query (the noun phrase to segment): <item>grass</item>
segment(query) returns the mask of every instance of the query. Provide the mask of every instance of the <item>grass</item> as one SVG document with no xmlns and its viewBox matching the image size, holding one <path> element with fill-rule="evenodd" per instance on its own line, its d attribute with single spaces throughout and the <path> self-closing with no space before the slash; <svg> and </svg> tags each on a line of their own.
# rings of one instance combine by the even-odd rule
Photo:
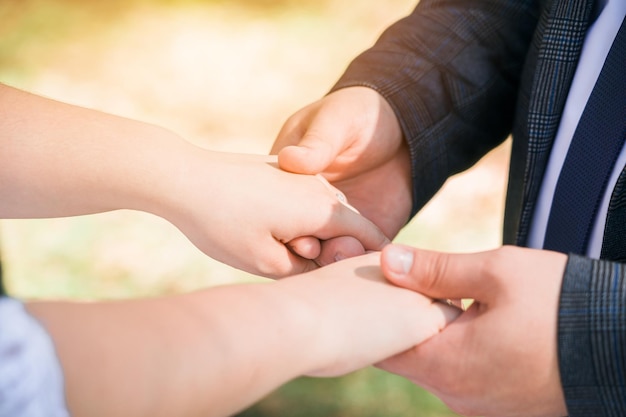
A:
<svg viewBox="0 0 626 417">
<path fill-rule="evenodd" d="M 69 102 L 163 125 L 180 133 L 201 146 L 224 151 L 266 153 L 287 115 L 325 94 L 353 56 L 370 45 L 388 24 L 412 10 L 413 0 L 391 0 L 384 4 L 371 0 L 347 3 L 336 0 L 211 0 L 111 0 L 104 2 L 73 0 L 9 0 L 0 3 L 0 81 Z M 205 257 L 173 227 L 161 219 L 142 213 L 121 211 L 77 218 L 33 220 L 5 220 L 0 223 L 0 233 L 8 287 L 15 296 L 31 298 L 111 299 L 166 294 L 210 286 L 258 279 Z M 402 231 L 395 241 L 432 249 L 467 252 L 492 248 L 499 244 L 508 144 L 496 150 L 468 172 L 453 178 L 427 207 Z M 240 416 L 359 416 L 363 417 L 454 416 L 439 400 L 405 380 L 372 368 L 342 378 L 326 379 L 301 378 L 284 386 Z"/>
<path fill-rule="evenodd" d="M 444 405 L 435 397 L 420 389 L 404 379 L 373 368 L 368 368 L 341 378 L 327 379 L 302 378 L 281 388 L 251 408 L 237 415 L 237 417 L 274 417 L 278 416 L 301 417 L 401 417 L 409 416 L 432 417 L 440 417 L 457 416 L 446 409 Z"/>
</svg>

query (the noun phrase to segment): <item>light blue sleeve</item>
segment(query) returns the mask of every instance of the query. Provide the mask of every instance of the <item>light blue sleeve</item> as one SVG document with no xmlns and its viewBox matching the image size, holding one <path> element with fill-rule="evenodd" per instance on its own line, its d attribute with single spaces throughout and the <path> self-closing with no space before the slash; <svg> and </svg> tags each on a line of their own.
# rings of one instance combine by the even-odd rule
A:
<svg viewBox="0 0 626 417">
<path fill-rule="evenodd" d="M 62 371 L 52 341 L 43 327 L 25 309 L 21 302 L 7 297 L 0 297 L 0 417 L 70 417 L 66 406 Z"/>
</svg>

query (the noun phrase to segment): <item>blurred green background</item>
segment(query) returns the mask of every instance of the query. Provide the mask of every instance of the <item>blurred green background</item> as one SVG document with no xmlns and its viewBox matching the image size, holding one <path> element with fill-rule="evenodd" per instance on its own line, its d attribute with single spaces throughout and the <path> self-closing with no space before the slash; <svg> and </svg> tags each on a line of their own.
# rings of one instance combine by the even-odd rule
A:
<svg viewBox="0 0 626 417">
<path fill-rule="evenodd" d="M 348 2 L 337 0 L 109 0 L 104 2 L 80 0 L 3 0 L 0 4 L 0 82 L 60 100 L 166 126 L 201 146 L 222 151 L 266 153 L 285 119 L 296 110 L 324 95 L 353 57 L 373 43 L 387 25 L 412 11 L 415 0 L 359 0 Z M 0 235 L 8 288 L 13 295 L 26 298 L 112 299 L 165 294 L 210 286 L 260 279 L 206 258 L 169 223 L 144 213 L 121 211 L 67 219 L 1 220 Z M 402 231 L 395 241 L 432 249 L 461 252 L 489 249 L 499 245 L 509 143 L 505 143 L 468 171 L 451 179 L 429 205 Z M 361 416 L 365 417 L 454 416 L 439 400 L 405 380 L 372 368 L 340 378 L 330 379 L 302 378 L 287 384 L 240 416 Z"/>
</svg>

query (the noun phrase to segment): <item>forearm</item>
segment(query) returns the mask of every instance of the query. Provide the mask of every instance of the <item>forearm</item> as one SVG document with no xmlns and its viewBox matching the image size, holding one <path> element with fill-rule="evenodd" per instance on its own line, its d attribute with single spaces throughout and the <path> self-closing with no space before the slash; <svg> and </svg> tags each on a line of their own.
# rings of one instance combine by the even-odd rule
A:
<svg viewBox="0 0 626 417">
<path fill-rule="evenodd" d="M 163 128 L 50 100 L 11 88 L 0 84 L 0 218 L 26 218 L 70 216 L 120 209 L 142 210 L 162 217 L 178 227 L 203 253 L 237 268 L 266 276 L 282 276 L 317 268 L 312 260 L 296 256 L 283 244 L 303 236 L 311 236 L 323 240 L 338 236 L 354 236 L 366 250 L 380 250 L 389 240 L 371 222 L 340 202 L 333 190 L 313 176 L 304 176 L 282 171 L 265 156 L 214 152 L 195 146 Z"/>
<path fill-rule="evenodd" d="M 379 255 L 375 253 L 342 261 L 312 272 L 272 283 L 220 287 L 170 298 L 90 304 L 53 303 L 31 303 L 28 308 L 46 327 L 54 340 L 65 375 L 69 406 L 75 416 L 221 416 L 230 415 L 255 401 L 287 381 L 300 375 L 337 376 L 359 369 L 411 348 L 436 334 L 459 314 L 458 310 L 413 292 L 392 286 L 385 281 L 379 267 Z"/>
<path fill-rule="evenodd" d="M 158 205 L 163 205 L 163 190 L 173 186 L 177 173 L 184 165 L 179 157 L 188 144 L 171 132 L 155 126 L 51 100 L 11 88 L 0 84 L 0 217 L 9 218 L 50 217 L 86 214 L 124 208 L 133 208 L 151 211 Z"/>
<path fill-rule="evenodd" d="M 257 284 L 219 288 L 171 298 L 103 303 L 84 304 L 51 302 L 30 304 L 29 309 L 44 325 L 52 335 L 64 370 L 68 403 L 74 416 L 99 416 L 225 416 L 245 407 L 281 384 L 307 371 L 307 357 L 302 357 L 309 328 L 297 306 L 273 290 L 273 286 Z"/>
</svg>

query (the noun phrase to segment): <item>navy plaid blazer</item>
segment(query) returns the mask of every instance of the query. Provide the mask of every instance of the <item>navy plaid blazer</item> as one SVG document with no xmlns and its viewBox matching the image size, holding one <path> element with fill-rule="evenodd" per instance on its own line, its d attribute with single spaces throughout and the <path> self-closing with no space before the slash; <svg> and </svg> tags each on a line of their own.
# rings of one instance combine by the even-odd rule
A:
<svg viewBox="0 0 626 417">
<path fill-rule="evenodd" d="M 413 186 L 413 213 L 417 212 L 450 176 L 471 166 L 483 155 L 512 134 L 513 139 L 503 234 L 505 244 L 525 245 L 536 200 L 594 6 L 594 0 L 422 0 L 411 14 L 386 30 L 374 46 L 355 59 L 333 89 L 361 85 L 375 89 L 387 99 L 398 117 L 411 153 Z M 626 223 L 626 173 L 622 172 L 611 199 L 600 261 L 570 254 L 560 296 L 558 342 L 561 377 L 569 414 L 573 416 L 626 416 L 626 268 L 626 233 L 620 233 Z"/>
</svg>

